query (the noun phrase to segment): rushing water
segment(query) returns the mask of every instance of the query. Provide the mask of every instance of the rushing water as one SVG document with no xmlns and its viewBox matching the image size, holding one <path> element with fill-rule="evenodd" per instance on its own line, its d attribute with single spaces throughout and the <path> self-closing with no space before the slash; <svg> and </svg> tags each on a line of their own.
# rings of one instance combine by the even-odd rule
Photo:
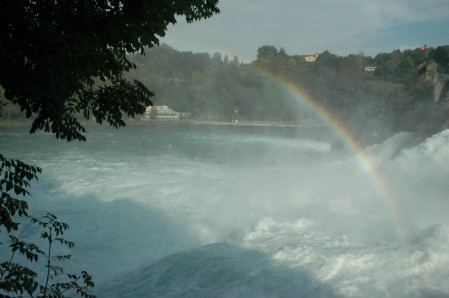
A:
<svg viewBox="0 0 449 298">
<path fill-rule="evenodd" d="M 32 184 L 31 210 L 35 216 L 50 211 L 72 226 L 66 237 L 76 243 L 71 262 L 65 266 L 69 272 L 86 270 L 95 277 L 99 297 L 373 297 L 449 297 L 449 131 L 445 131 L 412 148 L 397 150 L 407 134 L 399 134 L 381 144 L 369 147 L 366 151 L 376 160 L 378 172 L 389 184 L 394 197 L 386 196 L 373 181 L 373 173 L 366 172 L 358 159 L 346 152 L 332 152 L 329 148 L 334 136 L 318 131 L 306 131 L 295 128 L 244 127 L 238 126 L 133 126 L 118 130 L 101 127 L 90 127 L 86 143 L 58 141 L 52 135 L 41 133 L 30 136 L 25 129 L 0 129 L 0 152 L 8 158 L 17 158 L 44 168 L 39 181 Z M 30 233 L 24 229 L 20 235 L 26 239 Z"/>
</svg>

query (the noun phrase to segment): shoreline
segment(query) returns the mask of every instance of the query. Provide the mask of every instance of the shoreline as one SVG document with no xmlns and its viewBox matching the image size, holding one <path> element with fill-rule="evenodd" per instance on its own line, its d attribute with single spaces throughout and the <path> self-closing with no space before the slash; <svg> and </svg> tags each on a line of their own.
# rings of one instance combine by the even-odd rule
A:
<svg viewBox="0 0 449 298">
<path fill-rule="evenodd" d="M 148 125 L 152 126 L 163 125 L 209 125 L 232 126 L 252 126 L 275 127 L 322 127 L 323 125 L 316 123 L 309 123 L 305 124 L 293 123 L 273 122 L 253 121 L 226 122 L 214 121 L 199 121 L 195 120 L 185 121 L 162 121 L 156 122 L 141 120 L 131 120 L 129 119 L 125 121 L 126 126 L 133 126 Z M 32 120 L 26 119 L 13 119 L 15 120 L 0 119 L 0 128 L 14 128 L 25 127 L 29 126 L 31 129 Z M 91 126 L 95 125 L 102 126 L 110 126 L 107 123 L 99 124 L 97 122 L 88 120 L 80 120 L 80 124 L 84 126 Z"/>
<path fill-rule="evenodd" d="M 314 129 L 326 128 L 326 126 L 320 123 L 309 121 L 301 124 L 297 123 L 270 122 L 254 121 L 223 122 L 217 121 L 200 121 L 196 120 L 182 121 L 162 121 L 156 122 L 138 119 L 126 119 L 124 127 L 120 127 L 117 129 L 136 126 L 167 126 L 176 125 L 187 126 L 191 125 L 206 126 L 206 125 L 217 126 L 262 127 L 309 128 Z M 31 130 L 32 120 L 28 119 L 14 119 L 12 120 L 0 118 L 0 129 L 27 128 Z M 404 142 L 403 147 L 407 147 L 419 144 L 420 143 L 437 132 L 432 133 L 424 131 L 413 131 L 411 136 L 408 140 Z M 107 127 L 114 128 L 107 123 L 99 124 L 93 120 L 80 120 L 80 124 L 86 128 L 95 126 L 100 127 Z M 380 142 L 386 138 L 382 138 L 375 140 L 367 140 L 363 141 L 359 139 L 362 144 L 367 145 Z"/>
<path fill-rule="evenodd" d="M 263 126 L 270 127 L 268 126 L 275 127 L 303 127 L 303 125 L 299 124 L 293 124 L 277 122 L 270 122 L 250 121 L 232 122 L 228 122 L 208 121 L 192 121 L 191 123 L 195 125 L 216 125 L 237 126 Z M 315 125 L 318 126 L 320 125 Z"/>
</svg>

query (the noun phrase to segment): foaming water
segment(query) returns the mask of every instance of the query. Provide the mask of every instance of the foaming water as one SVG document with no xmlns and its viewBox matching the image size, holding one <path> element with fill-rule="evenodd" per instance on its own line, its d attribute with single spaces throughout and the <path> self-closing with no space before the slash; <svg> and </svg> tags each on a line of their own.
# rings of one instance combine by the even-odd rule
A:
<svg viewBox="0 0 449 298">
<path fill-rule="evenodd" d="M 27 136 L 26 130 L 0 130 L 0 152 L 9 157 L 19 158 L 44 168 L 39 182 L 32 185 L 32 208 L 39 214 L 51 210 L 72 227 L 68 236 L 77 244 L 70 270 L 89 270 L 100 284 L 97 290 L 100 297 L 184 296 L 191 297 L 449 297 L 449 227 L 448 206 L 449 132 L 445 131 L 412 148 L 400 149 L 409 134 L 401 133 L 384 142 L 365 149 L 376 164 L 376 170 L 389 183 L 409 234 L 406 242 L 402 236 L 396 214 L 356 158 L 348 154 L 332 152 L 329 148 L 334 137 L 321 131 L 303 131 L 292 128 L 189 126 L 126 127 L 118 131 L 105 128 L 89 128 L 88 143 L 63 143 L 46 134 Z"/>
</svg>

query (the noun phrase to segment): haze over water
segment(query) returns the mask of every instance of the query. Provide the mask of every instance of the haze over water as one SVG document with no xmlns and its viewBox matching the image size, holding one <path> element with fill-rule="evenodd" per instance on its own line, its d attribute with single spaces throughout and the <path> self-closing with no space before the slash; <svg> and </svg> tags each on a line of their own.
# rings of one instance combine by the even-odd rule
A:
<svg viewBox="0 0 449 298">
<path fill-rule="evenodd" d="M 94 276 L 98 297 L 179 297 L 449 297 L 449 207 L 447 178 L 449 173 L 449 131 L 444 131 L 415 147 L 399 150 L 401 143 L 410 136 L 401 132 L 383 143 L 366 148 L 395 194 L 396 211 L 373 183 L 373 179 L 349 151 L 333 152 L 329 146 L 336 136 L 324 130 L 309 131 L 297 128 L 271 127 L 169 125 L 165 126 L 131 126 L 117 131 L 106 127 L 88 127 L 87 143 L 57 141 L 52 135 L 40 133 L 30 136 L 26 129 L 0 129 L 0 151 L 8 158 L 17 158 L 44 169 L 39 181 L 32 185 L 31 211 L 35 216 L 51 211 L 72 227 L 66 237 L 76 243 L 72 261 L 66 265 L 68 272 L 86 270 Z M 27 238 L 29 231 L 23 230 L 21 236 Z"/>
</svg>

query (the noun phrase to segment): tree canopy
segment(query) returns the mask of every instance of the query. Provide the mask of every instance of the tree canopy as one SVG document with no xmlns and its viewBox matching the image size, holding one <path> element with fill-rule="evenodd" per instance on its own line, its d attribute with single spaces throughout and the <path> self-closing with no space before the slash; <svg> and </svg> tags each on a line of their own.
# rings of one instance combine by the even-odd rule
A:
<svg viewBox="0 0 449 298">
<path fill-rule="evenodd" d="M 0 12 L 0 83 L 7 101 L 18 105 L 28 118 L 34 116 L 31 132 L 38 130 L 51 131 L 58 138 L 86 140 L 82 134 L 85 130 L 73 114 L 82 112 L 86 119 L 94 117 L 98 123 L 106 122 L 116 127 L 124 125 L 122 115 L 134 116 L 145 111 L 146 106 L 151 105 L 153 93 L 138 81 L 126 79 L 123 74 L 136 66 L 128 60 L 127 53 L 137 53 L 144 54 L 145 47 L 153 47 L 165 33 L 168 25 L 176 23 L 176 16 L 184 15 L 187 22 L 210 17 L 219 11 L 216 0 L 86 0 L 82 1 L 62 0 L 28 0 L 22 1 L 4 0 Z"/>
<path fill-rule="evenodd" d="M 440 46 L 435 49 L 434 56 L 435 62 L 439 64 L 443 67 L 448 67 L 449 65 L 449 46 L 445 45 L 447 46 Z"/>
<path fill-rule="evenodd" d="M 431 131 L 437 131 L 445 121 L 449 112 L 446 106 L 449 84 L 442 65 L 433 62 L 444 61 L 444 54 L 439 58 L 435 49 L 430 47 L 423 53 L 420 48 L 378 54 L 373 58 L 361 52 L 343 57 L 325 51 L 319 54 L 315 62 L 307 62 L 304 55 L 288 55 L 284 49 L 268 45 L 261 46 L 257 52 L 257 59 L 249 63 L 240 63 L 237 56 L 232 60 L 221 59 L 225 54 L 217 52 L 211 55 L 207 53 L 180 52 L 163 43 L 162 45 L 148 50 L 149 56 L 133 55 L 128 58 L 140 66 L 129 73 L 130 77 L 140 80 L 155 91 L 154 103 L 158 105 L 167 105 L 175 110 L 189 113 L 193 119 L 203 121 L 275 121 L 306 124 L 315 121 L 314 114 L 302 104 L 282 84 L 286 82 L 306 91 L 314 101 L 345 121 L 355 135 L 383 137 L 377 131 L 385 131 L 385 138 L 389 132 L 408 130 L 419 130 L 425 127 L 433 127 Z M 440 103 L 434 107 L 436 95 L 434 85 L 436 81 L 445 86 L 440 93 Z M 366 66 L 378 67 L 375 72 L 365 71 Z M 238 106 L 238 113 L 234 112 Z M 367 141 L 379 141 L 375 139 Z"/>
<path fill-rule="evenodd" d="M 70 140 L 86 140 L 82 133 L 86 131 L 76 117 L 80 112 L 87 119 L 94 117 L 98 123 L 106 122 L 116 127 L 124 126 L 123 115 L 133 116 L 144 112 L 147 106 L 152 104 L 151 98 L 153 94 L 140 82 L 126 79 L 124 73 L 137 66 L 127 59 L 130 53 L 144 54 L 144 49 L 158 44 L 168 25 L 176 23 L 176 16 L 185 16 L 187 22 L 210 17 L 218 11 L 217 0 L 24 0 L 3 0 L 0 12 L 0 95 L 2 100 L 17 105 L 27 118 L 33 117 L 31 133 L 37 130 L 51 131 L 58 138 Z M 0 155 L 0 231 L 6 230 L 9 235 L 11 256 L 0 264 L 0 297 L 9 294 L 45 297 L 64 297 L 66 291 L 72 290 L 84 297 L 94 297 L 87 292 L 94 284 L 92 278 L 85 270 L 80 275 L 63 273 L 63 268 L 54 263 L 70 259 L 70 255 L 52 255 L 52 245 L 56 243 L 72 248 L 75 244 L 60 237 L 69 225 L 58 221 L 56 216 L 49 214 L 40 220 L 28 215 L 28 205 L 25 199 L 31 180 L 36 179 L 41 170 L 17 160 L 9 160 Z M 25 218 L 42 227 L 41 238 L 48 240 L 46 253 L 33 243 L 23 242 L 10 233 L 19 230 L 19 220 Z M 47 270 L 46 279 L 41 285 L 36 272 L 20 264 L 25 261 L 37 262 L 43 256 Z M 6 103 L 0 101 L 0 114 Z M 19 262 L 13 257 L 21 254 Z"/>
</svg>

